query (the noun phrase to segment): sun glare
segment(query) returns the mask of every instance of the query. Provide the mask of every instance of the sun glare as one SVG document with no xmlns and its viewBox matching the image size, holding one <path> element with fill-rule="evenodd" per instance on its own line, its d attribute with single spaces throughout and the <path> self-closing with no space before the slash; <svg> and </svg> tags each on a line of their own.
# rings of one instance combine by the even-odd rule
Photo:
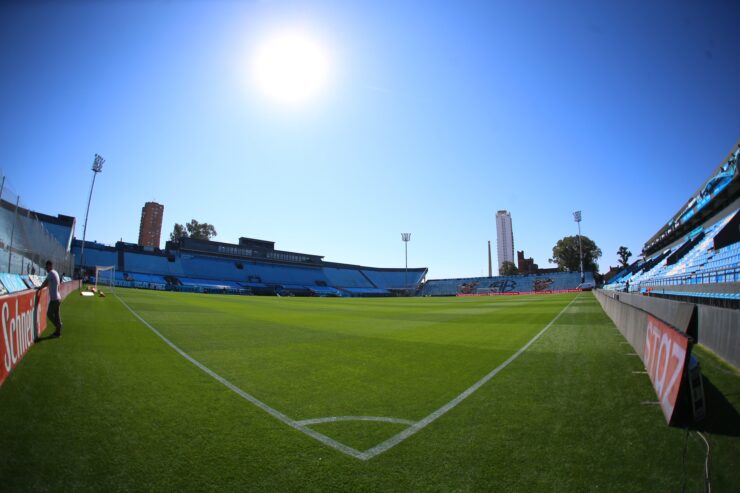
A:
<svg viewBox="0 0 740 493">
<path fill-rule="evenodd" d="M 277 33 L 268 38 L 257 47 L 252 64 L 252 77 L 258 89 L 269 99 L 282 104 L 300 104 L 315 99 L 327 85 L 329 74 L 329 62 L 325 49 L 309 34 L 300 30 L 290 30 Z"/>
</svg>

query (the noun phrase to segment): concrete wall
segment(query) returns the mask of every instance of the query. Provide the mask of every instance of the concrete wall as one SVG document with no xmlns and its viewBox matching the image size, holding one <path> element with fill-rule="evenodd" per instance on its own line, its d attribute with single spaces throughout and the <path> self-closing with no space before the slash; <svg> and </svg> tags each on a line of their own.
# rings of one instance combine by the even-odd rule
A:
<svg viewBox="0 0 740 493">
<path fill-rule="evenodd" d="M 650 314 L 665 322 L 679 330 L 686 333 L 696 341 L 698 337 L 697 332 L 697 324 L 695 314 L 695 305 L 692 303 L 642 295 L 638 293 L 625 293 L 619 296 L 620 301 Z"/>
<path fill-rule="evenodd" d="M 611 318 L 617 328 L 643 359 L 647 315 L 650 314 L 664 321 L 693 338 L 697 342 L 708 348 L 734 367 L 740 369 L 740 310 L 728 309 L 664 299 L 637 294 L 595 290 L 594 294 L 607 315 Z"/>
<path fill-rule="evenodd" d="M 647 325 L 647 312 L 641 310 L 621 301 L 621 297 L 631 296 L 626 293 L 618 293 L 609 291 L 595 290 L 593 292 L 605 312 L 612 320 L 617 328 L 632 346 L 644 363 L 644 351 L 645 337 Z"/>
<path fill-rule="evenodd" d="M 740 310 L 714 307 L 698 304 L 699 343 L 710 349 L 735 368 L 740 369 Z"/>
</svg>

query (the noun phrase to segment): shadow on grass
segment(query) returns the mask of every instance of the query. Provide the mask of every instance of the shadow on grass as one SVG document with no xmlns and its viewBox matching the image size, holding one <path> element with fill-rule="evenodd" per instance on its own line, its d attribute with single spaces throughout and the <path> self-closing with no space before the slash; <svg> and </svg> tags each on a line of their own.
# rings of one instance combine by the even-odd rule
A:
<svg viewBox="0 0 740 493">
<path fill-rule="evenodd" d="M 58 336 L 51 334 L 50 335 L 38 337 L 35 341 L 35 343 L 40 343 L 49 340 L 57 339 L 62 336 Z"/>
<path fill-rule="evenodd" d="M 703 382 L 706 407 L 706 416 L 704 420 L 696 423 L 687 423 L 685 418 L 680 426 L 687 426 L 691 429 L 696 431 L 707 432 L 711 434 L 736 437 L 740 436 L 740 415 L 733 405 L 729 402 L 725 396 L 712 382 L 709 378 L 703 375 Z"/>
</svg>

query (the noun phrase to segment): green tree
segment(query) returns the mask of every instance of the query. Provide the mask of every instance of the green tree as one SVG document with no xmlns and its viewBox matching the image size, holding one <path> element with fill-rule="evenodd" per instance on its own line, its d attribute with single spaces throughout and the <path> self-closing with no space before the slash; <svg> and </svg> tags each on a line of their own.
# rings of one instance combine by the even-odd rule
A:
<svg viewBox="0 0 740 493">
<path fill-rule="evenodd" d="M 189 238 L 205 240 L 210 240 L 217 235 L 217 233 L 214 226 L 208 223 L 200 223 L 193 218 L 190 222 L 183 225 L 176 222 L 174 226 L 173 231 L 170 235 L 170 241 L 178 241 L 182 238 Z"/>
<path fill-rule="evenodd" d="M 499 269 L 499 275 L 506 276 L 515 275 L 520 274 L 516 266 L 513 262 L 508 261 L 504 261 Z"/>
<path fill-rule="evenodd" d="M 185 225 L 190 238 L 204 240 L 210 240 L 217 235 L 217 233 L 214 226 L 208 223 L 200 223 L 193 219 Z"/>
<path fill-rule="evenodd" d="M 629 264 L 629 259 L 632 255 L 632 252 L 628 248 L 624 246 L 620 246 L 618 250 L 617 254 L 619 258 L 619 261 L 622 267 L 627 267 Z"/>
<path fill-rule="evenodd" d="M 170 241 L 176 242 L 183 238 L 187 238 L 188 234 L 186 228 L 181 224 L 175 223 L 173 230 L 170 235 Z"/>
<path fill-rule="evenodd" d="M 579 236 L 567 236 L 557 242 L 553 249 L 553 255 L 549 262 L 557 264 L 560 271 L 576 272 L 580 272 Z M 596 245 L 594 241 L 587 237 L 582 235 L 580 238 L 582 243 L 583 261 L 583 266 L 584 272 L 598 272 L 598 267 L 597 260 L 602 254 L 601 249 Z"/>
</svg>

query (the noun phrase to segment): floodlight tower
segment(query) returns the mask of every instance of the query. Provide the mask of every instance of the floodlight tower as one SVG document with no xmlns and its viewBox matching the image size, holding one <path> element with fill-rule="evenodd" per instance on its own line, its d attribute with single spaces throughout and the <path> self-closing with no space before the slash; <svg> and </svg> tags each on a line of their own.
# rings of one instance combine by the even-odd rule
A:
<svg viewBox="0 0 740 493">
<path fill-rule="evenodd" d="M 580 266 L 581 280 L 581 284 L 585 283 L 585 278 L 583 264 L 582 244 L 581 235 L 580 224 L 582 220 L 582 214 L 580 210 L 574 212 L 573 215 L 575 222 L 577 222 L 578 226 L 579 253 Z"/>
<path fill-rule="evenodd" d="M 86 232 L 89 212 L 94 185 L 97 174 L 101 172 L 105 159 L 98 154 L 96 154 L 92 165 L 93 177 L 88 200 L 83 231 L 83 236 L 80 255 L 80 266 L 81 272 L 84 268 L 84 249 L 86 236 Z"/>
<path fill-rule="evenodd" d="M 411 233 L 401 233 L 402 240 L 405 246 L 405 266 L 404 285 L 405 289 L 409 290 L 408 289 L 407 275 L 408 271 L 408 251 L 407 247 L 411 237 Z"/>
</svg>

